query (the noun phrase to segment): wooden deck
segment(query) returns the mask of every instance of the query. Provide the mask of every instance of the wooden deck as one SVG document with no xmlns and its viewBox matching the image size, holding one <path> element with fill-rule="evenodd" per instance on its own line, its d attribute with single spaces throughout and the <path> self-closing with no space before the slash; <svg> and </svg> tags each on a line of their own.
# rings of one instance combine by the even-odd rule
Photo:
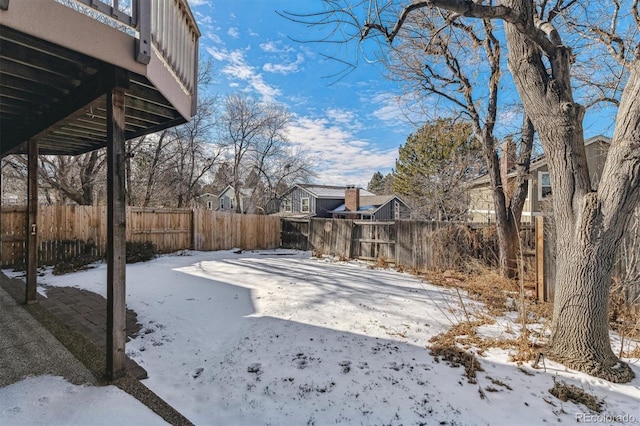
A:
<svg viewBox="0 0 640 426">
<path fill-rule="evenodd" d="M 118 0 L 9 0 L 6 10 L 0 7 L 0 157 L 10 153 L 27 153 L 27 140 L 38 140 L 40 154 L 79 154 L 105 146 L 107 132 L 106 93 L 116 86 L 125 88 L 125 130 L 127 139 L 157 131 L 186 122 L 195 114 L 197 91 L 198 29 L 185 0 L 133 0 L 125 2 L 127 7 L 118 6 Z"/>
<path fill-rule="evenodd" d="M 198 47 L 199 31 L 185 0 L 0 0 L 0 158 L 10 154 L 28 154 L 28 206 L 26 214 L 26 275 L 25 304 L 37 304 L 37 240 L 42 231 L 38 229 L 38 154 L 74 155 L 106 147 L 107 169 L 107 255 L 106 376 L 113 380 L 125 374 L 126 309 L 125 272 L 126 211 L 125 206 L 125 140 L 187 122 L 194 114 L 197 103 Z"/>
</svg>

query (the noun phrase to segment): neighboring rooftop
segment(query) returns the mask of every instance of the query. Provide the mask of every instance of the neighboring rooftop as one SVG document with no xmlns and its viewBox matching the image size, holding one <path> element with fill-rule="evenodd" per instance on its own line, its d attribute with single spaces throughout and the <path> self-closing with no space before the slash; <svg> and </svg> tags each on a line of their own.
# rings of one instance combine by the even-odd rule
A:
<svg viewBox="0 0 640 426">
<path fill-rule="evenodd" d="M 324 198 L 337 199 L 344 198 L 345 194 L 345 190 L 349 187 L 343 186 L 330 186 L 326 185 L 306 184 L 295 184 L 298 186 L 306 190 L 314 195 L 318 198 Z M 373 196 L 376 195 L 364 189 L 360 188 L 360 196 Z"/>
</svg>

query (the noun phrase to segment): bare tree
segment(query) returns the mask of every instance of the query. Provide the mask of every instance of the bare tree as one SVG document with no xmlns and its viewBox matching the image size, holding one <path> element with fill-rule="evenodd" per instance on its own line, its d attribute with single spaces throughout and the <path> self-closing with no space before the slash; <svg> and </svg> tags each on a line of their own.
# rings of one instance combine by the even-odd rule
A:
<svg viewBox="0 0 640 426">
<path fill-rule="evenodd" d="M 390 1 L 380 8 L 377 1 L 356 2 L 366 7 L 360 20 L 353 12 L 348 15 L 358 22 L 362 31 L 357 36 L 359 42 L 374 31 L 390 42 L 402 34 L 403 28 L 413 14 L 423 9 L 437 11 L 424 17 L 424 26 L 436 22 L 435 28 L 449 27 L 455 23 L 502 21 L 508 48 L 507 63 L 525 112 L 538 134 L 547 159 L 553 191 L 553 206 L 557 239 L 556 287 L 552 330 L 547 355 L 565 365 L 611 381 L 624 382 L 632 379 L 634 374 L 627 364 L 620 361 L 612 351 L 608 333 L 608 297 L 611 286 L 614 257 L 629 219 L 640 198 L 640 32 L 640 8 L 638 0 L 617 0 L 597 5 L 576 0 L 564 1 L 505 0 L 498 4 L 461 0 L 407 1 Z M 625 76 L 620 81 L 621 93 L 612 141 L 598 188 L 591 182 L 586 160 L 583 123 L 585 107 L 574 99 L 572 62 L 598 63 L 605 50 L 615 59 L 614 74 Z M 577 26 L 589 31 L 604 49 L 586 55 L 572 50 L 568 45 L 581 36 Z M 352 2 L 327 1 L 329 10 L 344 12 L 356 9 Z M 602 81 L 612 76 L 604 72 L 596 77 Z M 597 14 L 597 20 L 590 21 L 586 15 Z M 343 21 L 333 21 L 341 29 Z"/>
<path fill-rule="evenodd" d="M 492 21 L 488 19 L 466 21 L 443 15 L 442 10 L 421 6 L 414 1 L 410 12 L 402 16 L 402 22 L 391 30 L 386 26 L 393 2 L 388 2 L 384 6 L 375 1 L 359 3 L 369 5 L 361 23 L 357 10 L 344 2 L 329 2 L 328 10 L 323 15 L 322 25 L 340 23 L 342 28 L 349 27 L 345 38 L 331 41 L 362 40 L 382 34 L 383 41 L 391 45 L 388 55 L 382 55 L 390 78 L 405 84 L 407 92 L 422 94 L 430 109 L 439 111 L 440 118 L 460 116 L 472 125 L 474 135 L 482 149 L 493 197 L 499 252 L 499 265 L 503 276 L 514 277 L 517 273 L 517 257 L 521 216 L 528 191 L 528 175 L 534 136 L 534 130 L 526 116 L 521 131 L 519 155 L 516 164 L 516 176 L 512 191 L 506 191 L 508 186 L 500 172 L 500 143 L 496 140 L 495 131 L 499 108 L 499 98 L 502 69 L 502 45 Z M 298 20 L 305 20 L 305 17 L 288 14 Z M 317 15 L 306 19 L 317 23 Z M 426 121 L 439 117 L 427 117 Z"/>
<path fill-rule="evenodd" d="M 229 95 L 226 100 L 224 110 L 218 122 L 218 131 L 219 145 L 226 153 L 231 174 L 229 183 L 234 189 L 236 199 L 235 206 L 240 213 L 240 199 L 243 187 L 252 191 L 251 199 L 262 212 L 268 210 L 267 204 L 280 193 L 282 185 L 311 172 L 311 161 L 299 152 L 292 151 L 285 131 L 291 119 L 290 113 L 280 105 L 272 103 L 261 103 L 243 95 Z"/>
<path fill-rule="evenodd" d="M 38 172 L 41 188 L 50 204 L 63 204 L 71 202 L 81 205 L 91 205 L 98 201 L 104 193 L 105 185 L 104 169 L 105 155 L 105 150 L 101 149 L 75 156 L 65 156 L 43 155 L 39 156 L 39 165 Z M 27 156 L 13 156 L 7 162 L 13 173 L 13 178 L 27 180 Z"/>
</svg>

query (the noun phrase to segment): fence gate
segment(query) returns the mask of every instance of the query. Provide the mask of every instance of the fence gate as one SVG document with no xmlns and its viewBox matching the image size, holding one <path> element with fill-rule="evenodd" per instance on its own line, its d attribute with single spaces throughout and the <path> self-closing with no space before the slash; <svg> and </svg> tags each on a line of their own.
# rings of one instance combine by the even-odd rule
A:
<svg viewBox="0 0 640 426">
<path fill-rule="evenodd" d="M 305 251 L 310 249 L 309 244 L 310 222 L 311 224 L 311 219 L 288 219 L 282 220 L 282 228 L 281 235 L 282 247 L 285 248 L 301 250 Z"/>
<path fill-rule="evenodd" d="M 396 223 L 393 221 L 386 222 L 354 221 L 354 233 L 353 231 L 355 252 L 358 258 L 362 260 L 376 261 L 381 260 L 391 263 L 396 263 Z"/>
</svg>

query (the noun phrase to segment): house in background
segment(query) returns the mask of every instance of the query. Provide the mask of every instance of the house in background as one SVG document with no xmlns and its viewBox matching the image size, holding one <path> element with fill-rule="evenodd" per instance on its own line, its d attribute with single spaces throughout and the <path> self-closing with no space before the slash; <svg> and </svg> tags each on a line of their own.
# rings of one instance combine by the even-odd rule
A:
<svg viewBox="0 0 640 426">
<path fill-rule="evenodd" d="M 324 218 L 350 218 L 378 220 L 388 220 L 409 218 L 410 212 L 409 207 L 395 195 L 378 196 L 366 190 L 352 186 L 332 186 L 308 184 L 296 184 L 283 194 L 278 214 L 285 217 L 307 218 L 311 217 Z"/>
<path fill-rule="evenodd" d="M 546 204 L 550 199 L 552 191 L 546 159 L 543 155 L 531 161 L 528 195 L 523 208 L 522 223 L 532 223 L 534 217 L 542 214 Z M 492 192 L 489 183 L 489 175 L 484 175 L 472 181 L 469 186 L 469 221 L 474 222 L 495 222 Z M 608 137 L 600 135 L 585 140 L 585 147 L 589 172 L 594 189 L 597 189 L 611 141 Z M 512 186 L 516 174 L 514 170 L 515 164 L 515 145 L 507 146 L 501 156 L 501 171 L 503 182 L 507 182 L 508 187 Z"/>
<path fill-rule="evenodd" d="M 327 218 L 332 217 L 332 211 L 345 203 L 345 193 L 346 187 L 342 186 L 333 186 L 309 184 L 295 184 L 285 192 L 281 198 L 281 202 L 278 214 L 285 217 L 291 217 L 306 218 L 310 217 Z M 361 195 L 373 196 L 375 194 L 360 188 Z"/>
<path fill-rule="evenodd" d="M 350 187 L 345 188 L 345 202 L 331 212 L 333 218 L 359 219 L 372 220 L 391 220 L 410 219 L 411 213 L 410 207 L 396 195 L 362 195 L 360 188 Z"/>
<path fill-rule="evenodd" d="M 235 190 L 231 185 L 227 185 L 218 196 L 218 205 L 215 210 L 226 212 L 230 212 L 234 213 L 237 211 L 236 206 Z M 242 188 L 240 191 L 240 205 L 239 212 L 246 214 L 253 214 L 257 213 L 256 210 L 251 201 L 253 190 L 248 188 Z"/>
<path fill-rule="evenodd" d="M 218 205 L 218 196 L 214 194 L 207 192 L 196 197 L 196 206 L 199 207 L 204 208 L 208 210 L 213 210 L 217 209 Z"/>
</svg>

